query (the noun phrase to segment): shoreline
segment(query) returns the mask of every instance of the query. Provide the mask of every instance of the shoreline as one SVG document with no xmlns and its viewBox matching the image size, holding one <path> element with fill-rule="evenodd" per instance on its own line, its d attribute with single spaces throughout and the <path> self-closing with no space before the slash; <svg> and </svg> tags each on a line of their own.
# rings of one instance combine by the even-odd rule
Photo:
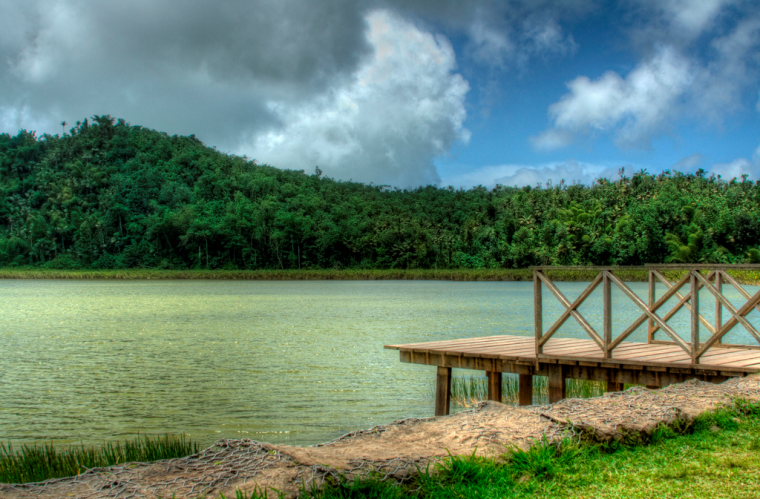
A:
<svg viewBox="0 0 760 499">
<path fill-rule="evenodd" d="M 441 417 L 399 420 L 390 424 L 353 432 L 327 443 L 311 446 L 276 445 L 250 440 L 222 440 L 197 454 L 183 458 L 153 462 L 125 464 L 88 470 L 78 476 L 25 484 L 0 484 L 0 496 L 18 499 L 71 497 L 114 498 L 129 494 L 137 496 L 191 498 L 225 495 L 234 498 L 238 492 L 297 497 L 302 489 L 318 489 L 342 477 L 349 480 L 373 477 L 402 482 L 451 456 L 474 456 L 497 459 L 508 448 L 527 450 L 542 440 L 556 446 L 568 437 L 593 443 L 646 444 L 660 428 L 668 428 L 681 433 L 703 414 L 730 406 L 738 401 L 753 403 L 760 401 L 760 376 L 746 376 L 716 384 L 693 380 L 654 390 L 638 387 L 586 399 L 564 399 L 554 404 L 517 407 L 494 402 L 481 403 L 475 409 Z"/>
<path fill-rule="evenodd" d="M 178 270 L 156 269 L 55 269 L 24 267 L 12 268 L 0 268 L 0 279 L 41 280 L 45 279 L 58 280 L 259 280 L 263 281 L 302 280 L 412 280 L 481 281 L 531 281 L 533 277 L 531 268 L 517 269 L 355 269 L 229 270 Z M 591 281 L 597 276 L 598 269 L 580 267 L 576 270 L 566 267 L 560 267 L 555 270 L 548 270 L 549 276 L 556 281 Z M 622 267 L 615 272 L 625 281 L 643 282 L 647 281 L 647 272 L 640 268 L 626 269 Z M 760 285 L 760 272 L 751 270 L 737 270 L 732 273 L 740 283 L 751 285 Z M 680 277 L 681 271 L 668 271 L 664 274 L 669 278 L 675 280 Z"/>
</svg>

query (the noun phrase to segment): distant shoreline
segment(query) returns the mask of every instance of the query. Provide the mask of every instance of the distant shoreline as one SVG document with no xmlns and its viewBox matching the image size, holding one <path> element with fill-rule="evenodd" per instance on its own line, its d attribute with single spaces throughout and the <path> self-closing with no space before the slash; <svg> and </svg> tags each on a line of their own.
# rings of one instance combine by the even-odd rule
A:
<svg viewBox="0 0 760 499">
<path fill-rule="evenodd" d="M 53 269 L 24 267 L 26 268 L 0 268 L 0 279 L 109 280 L 260 280 L 264 281 L 283 280 L 414 280 L 482 281 L 532 281 L 532 269 L 345 269 L 233 270 L 178 270 L 156 269 Z M 559 268 L 548 272 L 552 279 L 559 281 L 592 281 L 596 276 L 599 270 L 591 269 L 569 270 L 565 268 Z M 736 270 L 733 274 L 741 283 L 752 285 L 760 285 L 760 271 Z M 647 281 L 646 271 L 640 269 L 622 270 L 615 272 L 626 281 Z M 679 272 L 666 272 L 669 278 L 675 279 L 679 278 Z"/>
<path fill-rule="evenodd" d="M 532 279 L 532 271 L 528 269 L 312 269 L 279 270 L 275 269 L 257 270 L 178 270 L 156 269 L 53 269 L 24 267 L 26 268 L 0 268 L 0 279 L 73 279 L 96 280 L 441 280 L 464 281 L 524 281 Z"/>
<path fill-rule="evenodd" d="M 155 269 L 53 269 L 24 267 L 26 268 L 0 268 L 0 279 L 113 280 L 438 280 L 461 281 L 532 281 L 532 269 L 361 269 L 263 270 L 177 270 Z M 593 269 L 571 270 L 562 269 L 548 271 L 552 278 L 561 281 L 588 281 L 593 280 L 598 271 Z M 647 277 L 645 271 L 638 269 L 618 270 L 618 274 L 626 281 L 646 281 Z M 737 270 L 735 275 L 742 283 L 760 283 L 760 272 Z"/>
</svg>

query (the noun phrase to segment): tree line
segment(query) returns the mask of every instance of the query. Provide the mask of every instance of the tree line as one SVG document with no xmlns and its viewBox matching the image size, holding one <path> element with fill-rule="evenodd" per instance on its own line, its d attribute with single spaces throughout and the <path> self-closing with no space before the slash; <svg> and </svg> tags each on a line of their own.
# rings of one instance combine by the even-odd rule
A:
<svg viewBox="0 0 760 499">
<path fill-rule="evenodd" d="M 760 184 L 744 178 L 728 181 L 700 172 L 693 174 L 666 172 L 655 175 L 642 172 L 612 180 L 599 178 L 593 185 L 555 185 L 461 189 L 429 187 L 404 190 L 323 178 L 318 167 L 311 173 L 279 169 L 213 150 L 193 136 L 172 136 L 105 116 L 97 116 L 79 123 L 64 135 L 39 135 L 23 130 L 15 135 L 0 134 L 0 266 L 44 266 L 56 268 L 221 268 L 244 269 L 346 268 L 519 268 L 535 265 L 637 265 L 645 263 L 680 262 L 740 263 L 760 261 Z"/>
</svg>

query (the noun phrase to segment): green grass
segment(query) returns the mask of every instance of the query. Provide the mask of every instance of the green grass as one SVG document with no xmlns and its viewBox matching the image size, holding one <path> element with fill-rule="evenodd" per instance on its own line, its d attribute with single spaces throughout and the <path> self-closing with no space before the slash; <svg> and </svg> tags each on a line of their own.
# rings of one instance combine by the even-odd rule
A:
<svg viewBox="0 0 760 499">
<path fill-rule="evenodd" d="M 475 456 L 452 456 L 433 468 L 422 471 L 409 485 L 372 478 L 364 480 L 337 480 L 318 490 L 304 491 L 304 497 L 323 498 L 413 498 L 420 497 L 453 498 L 591 497 L 599 498 L 704 497 L 717 498 L 760 497 L 760 404 L 738 401 L 734 406 L 702 415 L 692 423 L 681 422 L 673 426 L 663 426 L 647 437 L 647 443 L 638 445 L 610 444 L 604 445 L 575 439 L 556 444 L 544 440 L 537 443 L 529 450 L 511 449 L 499 459 L 488 459 Z"/>
<path fill-rule="evenodd" d="M 90 468 L 101 467 L 130 462 L 143 462 L 187 456 L 199 452 L 198 444 L 181 435 L 164 435 L 155 437 L 143 436 L 121 442 L 107 442 L 98 447 L 80 445 L 76 446 L 56 446 L 50 443 L 44 444 L 25 445 L 15 448 L 10 444 L 0 443 L 0 483 L 22 483 L 43 481 L 48 479 L 78 475 Z"/>
<path fill-rule="evenodd" d="M 181 279 L 214 280 L 441 280 L 464 281 L 527 281 L 532 279 L 532 269 L 330 269 L 271 270 L 176 270 L 154 269 L 56 269 L 36 267 L 0 267 L 0 279 L 75 279 L 98 280 L 158 280 Z M 565 268 L 547 271 L 549 277 L 556 281 L 592 281 L 599 271 L 587 269 L 572 270 Z M 621 268 L 615 273 L 625 281 L 647 281 L 646 270 Z M 745 270 L 731 271 L 739 282 L 747 284 L 760 284 L 760 272 Z M 665 276 L 672 280 L 676 280 L 682 275 L 682 271 L 666 271 Z"/>
<path fill-rule="evenodd" d="M 451 399 L 454 404 L 460 407 L 470 407 L 487 399 L 487 377 L 480 375 L 456 376 L 452 377 Z M 606 384 L 598 381 L 567 379 L 567 398 L 586 398 L 603 395 L 606 390 Z M 510 373 L 504 373 L 502 387 L 502 403 L 514 404 L 518 403 L 519 380 L 518 376 Z M 535 404 L 543 404 L 548 403 L 548 378 L 541 376 L 534 376 L 533 383 L 533 399 Z"/>
<path fill-rule="evenodd" d="M 36 268 L 32 267 L 12 268 L 0 268 L 0 279 L 98 279 L 121 280 L 154 279 L 198 279 L 221 280 L 442 280 L 465 281 L 524 281 L 532 279 L 532 271 L 528 269 L 340 269 L 286 270 L 171 270 L 149 269 L 111 269 L 93 270 L 81 269 L 75 270 Z M 562 271 L 562 280 L 588 281 L 595 277 L 596 271 Z M 642 273 L 638 280 L 643 280 L 647 277 Z"/>
</svg>

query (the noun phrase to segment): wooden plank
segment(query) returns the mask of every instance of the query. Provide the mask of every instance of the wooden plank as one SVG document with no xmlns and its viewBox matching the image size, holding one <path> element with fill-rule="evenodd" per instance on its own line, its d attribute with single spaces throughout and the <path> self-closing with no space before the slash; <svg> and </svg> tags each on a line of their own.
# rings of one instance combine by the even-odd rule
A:
<svg viewBox="0 0 760 499">
<path fill-rule="evenodd" d="M 677 345 L 663 345 L 655 343 L 641 343 L 637 345 L 632 345 L 627 348 L 620 347 L 620 356 L 627 355 L 637 355 L 641 354 L 645 355 L 648 353 L 666 353 L 679 351 L 683 352 L 683 349 Z"/>
<path fill-rule="evenodd" d="M 527 337 L 508 335 L 495 335 L 493 336 L 468 338 L 464 338 L 448 340 L 441 340 L 424 342 L 389 345 L 385 345 L 385 348 L 397 349 L 402 348 L 427 348 L 443 346 L 456 346 L 470 342 L 474 342 L 497 339 L 500 339 L 504 341 L 521 340 L 526 340 L 531 341 L 531 338 Z"/>
<path fill-rule="evenodd" d="M 437 365 L 444 361 L 448 365 L 457 366 L 473 366 L 477 364 L 487 366 L 487 370 L 493 370 L 494 362 L 524 362 L 527 366 L 536 361 L 533 338 L 507 335 L 494 336 L 392 346 L 399 350 L 409 352 L 404 361 Z M 632 365 L 636 369 L 648 366 L 682 367 L 689 362 L 688 355 L 678 345 L 625 342 L 615 351 L 614 358 L 604 365 L 623 367 Z M 593 340 L 572 338 L 552 338 L 547 344 L 547 350 L 540 360 L 542 364 L 562 362 L 575 364 L 583 362 L 598 365 L 604 356 Z M 705 372 L 710 369 L 722 369 L 727 366 L 730 371 L 739 373 L 754 372 L 759 369 L 743 365 L 754 365 L 756 356 L 760 356 L 760 351 L 731 347 L 724 347 L 707 351 L 694 372 Z M 431 349 L 430 346 L 440 347 Z"/>
<path fill-rule="evenodd" d="M 651 363 L 651 365 L 659 365 L 664 362 L 686 362 L 691 363 L 691 357 L 683 351 L 678 352 L 662 352 L 649 355 L 641 355 L 620 360 L 636 360 L 645 363 Z"/>
<path fill-rule="evenodd" d="M 435 415 L 440 416 L 448 415 L 450 410 L 451 388 L 451 375 L 452 369 L 449 367 L 441 367 L 440 365 L 437 369 L 436 390 Z"/>
<path fill-rule="evenodd" d="M 666 345 L 658 344 L 654 344 L 631 344 L 630 346 L 626 344 L 621 345 L 616 351 L 618 357 L 626 355 L 635 355 L 642 352 L 651 352 L 655 353 L 676 351 L 677 350 L 683 350 L 675 344 Z"/>
<path fill-rule="evenodd" d="M 579 357 L 578 358 L 590 356 L 604 358 L 604 352 L 600 348 L 596 347 L 597 348 L 582 348 L 570 350 L 558 349 L 548 349 L 545 351 L 545 355 L 559 358 Z"/>
<path fill-rule="evenodd" d="M 641 344 L 630 344 L 632 345 L 623 344 L 615 350 L 615 358 L 625 358 L 630 356 L 634 356 L 642 354 L 659 353 L 665 353 L 672 352 L 677 350 L 683 352 L 681 348 L 676 345 Z"/>
<path fill-rule="evenodd" d="M 570 354 L 570 353 L 588 351 L 598 351 L 602 352 L 601 348 L 592 342 L 586 342 L 582 343 L 578 342 L 580 343 L 560 345 L 562 344 L 552 344 L 548 345 L 546 351 L 558 352 Z"/>
<path fill-rule="evenodd" d="M 756 363 L 760 362 L 760 359 L 756 358 L 754 359 L 734 360 L 721 362 L 720 366 L 723 368 L 731 368 L 744 367 L 756 364 Z"/>
<path fill-rule="evenodd" d="M 487 344 L 496 342 L 500 342 L 506 344 L 510 344 L 524 342 L 530 343 L 530 338 L 519 337 L 515 336 L 490 336 L 488 337 L 465 338 L 463 339 L 438 341 L 401 345 L 402 347 L 421 348 L 431 349 L 434 348 L 460 348 L 468 345 Z"/>
<path fill-rule="evenodd" d="M 662 357 L 676 357 L 680 356 L 686 359 L 691 359 L 690 355 L 679 348 L 678 349 L 658 350 L 647 351 L 645 350 L 631 352 L 624 356 L 616 356 L 616 358 L 620 360 L 635 359 L 641 359 L 643 360 L 654 359 Z"/>
<path fill-rule="evenodd" d="M 702 357 L 702 362 L 709 362 L 713 364 L 727 362 L 732 362 L 738 360 L 743 360 L 751 358 L 755 358 L 760 359 L 760 352 L 756 351 L 739 351 L 725 352 L 717 351 L 719 352 L 710 351 Z"/>
</svg>

